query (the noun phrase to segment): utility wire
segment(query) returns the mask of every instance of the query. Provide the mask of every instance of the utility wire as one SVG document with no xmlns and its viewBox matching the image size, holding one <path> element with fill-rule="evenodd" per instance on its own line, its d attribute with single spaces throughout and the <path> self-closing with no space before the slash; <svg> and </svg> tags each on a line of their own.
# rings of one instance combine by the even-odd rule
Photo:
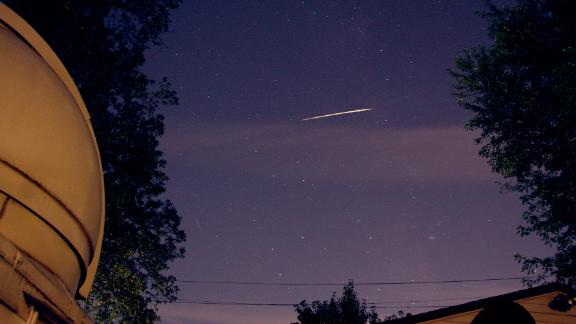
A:
<svg viewBox="0 0 576 324">
<path fill-rule="evenodd" d="M 207 305 L 230 306 L 259 306 L 282 307 L 293 307 L 299 304 L 297 303 L 261 303 L 239 302 L 213 301 L 206 300 L 177 300 L 172 303 L 179 304 L 194 304 Z M 375 308 L 380 309 L 393 309 L 418 308 L 439 308 L 453 306 L 451 305 L 423 305 L 419 306 L 411 305 L 409 306 L 375 306 Z"/>
<path fill-rule="evenodd" d="M 488 296 L 478 296 L 474 297 L 469 297 L 447 298 L 433 299 L 411 300 L 389 300 L 377 302 L 366 302 L 367 305 L 381 307 L 375 305 L 398 304 L 409 304 L 409 307 L 416 308 L 441 307 L 446 307 L 451 305 L 438 306 L 425 305 L 419 306 L 413 304 L 418 303 L 440 302 L 447 301 L 464 300 L 485 298 Z M 214 305 L 229 305 L 252 306 L 293 306 L 296 304 L 282 303 L 262 303 L 227 301 L 202 300 L 190 299 L 177 299 L 171 303 L 180 304 L 191 304 Z M 387 307 L 394 308 L 403 307 L 398 305 L 389 306 Z M 162 302 L 168 303 L 168 301 L 157 301 Z"/>
<path fill-rule="evenodd" d="M 479 282 L 504 281 L 526 279 L 533 279 L 538 277 L 501 277 L 499 278 L 466 279 L 458 280 L 423 281 L 400 281 L 378 282 L 354 282 L 354 286 L 388 285 L 402 285 L 425 284 L 447 284 L 456 283 Z M 277 282 L 261 282 L 253 281 L 249 282 L 241 281 L 216 281 L 194 280 L 178 280 L 176 281 L 181 283 L 204 284 L 231 285 L 267 286 L 343 286 L 347 283 L 322 283 L 300 282 L 285 283 Z"/>
<path fill-rule="evenodd" d="M 367 304 L 380 304 L 401 303 L 425 303 L 429 302 L 446 301 L 468 300 L 471 299 L 480 299 L 489 297 L 491 296 L 476 296 L 474 297 L 465 297 L 451 298 L 433 299 L 411 300 L 397 300 L 395 301 L 389 300 L 378 302 L 367 302 Z"/>
<path fill-rule="evenodd" d="M 455 298 L 435 299 L 413 300 L 403 300 L 372 302 L 366 302 L 367 305 L 399 304 L 397 303 L 404 304 L 425 303 L 434 302 L 449 301 L 464 300 L 486 298 L 486 296 L 480 296 L 476 297 L 465 297 Z M 261 303 L 242 302 L 228 301 L 215 301 L 207 300 L 185 299 L 178 299 L 173 303 L 192 303 L 215 304 L 245 305 L 260 305 Z M 294 303 L 263 303 L 270 306 L 288 306 L 295 305 Z M 428 304 L 423 306 L 429 306 Z M 398 306 L 392 306 L 395 307 L 400 307 Z"/>
<path fill-rule="evenodd" d="M 366 304 L 374 307 L 378 309 L 387 309 L 438 308 L 449 307 L 454 305 L 415 305 L 415 303 L 421 303 L 464 300 L 486 298 L 486 296 L 479 296 L 475 297 L 465 297 L 437 299 L 407 300 L 392 300 L 377 302 L 367 302 Z M 217 281 L 195 280 L 179 280 L 177 281 L 183 283 L 202 284 L 225 285 L 265 286 L 342 286 L 346 283 L 294 282 L 290 283 L 270 282 L 244 281 Z M 447 284 L 456 283 L 479 282 L 504 281 L 538 278 L 537 277 L 522 277 L 505 277 L 493 278 L 471 279 L 428 281 L 401 281 L 379 282 L 354 282 L 354 286 L 389 285 L 431 284 Z M 244 302 L 228 301 L 196 300 L 178 299 L 172 303 L 181 304 L 215 305 L 222 306 L 257 306 L 280 307 L 294 307 L 298 303 L 266 303 Z M 387 304 L 410 304 L 407 306 L 397 305 L 377 306 Z"/>
</svg>

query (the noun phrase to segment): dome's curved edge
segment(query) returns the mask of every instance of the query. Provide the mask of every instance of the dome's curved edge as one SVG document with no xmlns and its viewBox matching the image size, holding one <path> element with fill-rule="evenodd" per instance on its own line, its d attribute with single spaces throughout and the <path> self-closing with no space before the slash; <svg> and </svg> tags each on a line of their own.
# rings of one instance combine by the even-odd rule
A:
<svg viewBox="0 0 576 324">
<path fill-rule="evenodd" d="M 44 61 L 50 66 L 70 92 L 76 102 L 84 117 L 85 123 L 91 135 L 98 158 L 101 173 L 102 175 L 102 166 L 98 146 L 94 132 L 90 122 L 90 116 L 88 111 L 79 91 L 70 75 L 63 64 L 52 49 L 36 31 L 21 17 L 0 1 L 0 20 L 41 56 Z M 101 178 L 102 197 L 101 216 L 99 238 L 94 247 L 94 254 L 90 263 L 87 269 L 87 274 L 83 283 L 81 283 L 77 293 L 78 297 L 86 298 L 91 288 L 96 272 L 102 246 L 105 219 L 104 215 L 105 205 L 104 185 L 103 178 Z"/>
</svg>

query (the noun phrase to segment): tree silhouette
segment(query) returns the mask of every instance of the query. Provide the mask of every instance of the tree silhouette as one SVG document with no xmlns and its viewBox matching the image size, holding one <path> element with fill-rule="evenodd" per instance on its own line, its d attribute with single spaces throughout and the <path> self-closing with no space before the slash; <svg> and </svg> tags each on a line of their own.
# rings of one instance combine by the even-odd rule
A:
<svg viewBox="0 0 576 324">
<path fill-rule="evenodd" d="M 480 155 L 487 159 L 493 170 L 506 178 L 505 188 L 519 193 L 522 202 L 527 208 L 523 215 L 526 225 L 518 227 L 518 232 L 521 236 L 536 234 L 548 245 L 556 249 L 555 255 L 543 258 L 516 256 L 526 272 L 539 274 L 539 279 L 527 281 L 529 285 L 545 280 L 545 275 L 554 275 L 560 282 L 576 286 L 576 35 L 576 2 L 569 0 L 519 0 L 512 6 L 502 9 L 487 1 L 489 10 L 482 15 L 488 23 L 491 45 L 466 50 L 457 60 L 457 69 L 451 72 L 456 84 L 456 95 L 460 104 L 474 114 L 467 127 L 482 130 L 477 142 L 481 144 Z"/>
<path fill-rule="evenodd" d="M 86 308 L 96 320 L 104 322 L 122 322 L 145 323 L 157 320 L 156 307 L 159 301 L 174 301 L 178 290 L 174 277 L 164 273 L 171 261 L 183 257 L 185 234 L 179 227 L 180 219 L 172 203 L 161 196 L 165 189 L 167 178 L 163 170 L 166 163 L 158 149 L 158 138 L 164 132 L 163 117 L 157 110 L 160 105 L 173 105 L 177 103 L 176 94 L 165 80 L 158 82 L 149 79 L 140 69 L 145 60 L 143 51 L 160 43 L 159 35 L 168 29 L 170 11 L 178 6 L 180 0 L 103 0 L 99 1 L 77 0 L 9 0 L 5 2 L 31 24 L 47 41 L 59 56 L 77 84 L 90 112 L 101 154 L 105 179 L 106 199 L 106 220 L 102 254 L 98 271 L 91 295 L 86 302 Z"/>
<path fill-rule="evenodd" d="M 380 323 L 378 316 L 373 305 L 369 308 L 364 300 L 360 301 L 354 289 L 353 281 L 349 281 L 343 288 L 343 292 L 341 297 L 337 298 L 335 291 L 329 301 L 313 301 L 311 304 L 303 300 L 297 305 L 295 305 L 295 310 L 297 314 L 298 324 L 364 324 L 368 323 L 371 324 Z"/>
</svg>

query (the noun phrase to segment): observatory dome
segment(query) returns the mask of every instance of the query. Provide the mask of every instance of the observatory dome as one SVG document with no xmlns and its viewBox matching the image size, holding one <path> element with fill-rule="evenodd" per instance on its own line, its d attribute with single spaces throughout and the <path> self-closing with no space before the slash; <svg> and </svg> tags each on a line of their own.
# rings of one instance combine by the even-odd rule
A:
<svg viewBox="0 0 576 324">
<path fill-rule="evenodd" d="M 98 149 L 87 111 L 79 92 L 66 69 L 48 45 L 25 21 L 0 2 L 0 145 L 0 257 L 14 263 L 13 267 L 20 267 L 22 262 L 27 262 L 31 269 L 27 275 L 24 267 L 17 269 L 27 282 L 36 282 L 41 286 L 47 279 L 54 288 L 63 287 L 72 296 L 86 296 L 91 286 L 99 256 L 104 224 L 104 211 L 103 178 Z M 36 272 L 40 273 L 36 279 L 32 278 Z M 18 258 L 20 263 L 10 259 Z"/>
</svg>

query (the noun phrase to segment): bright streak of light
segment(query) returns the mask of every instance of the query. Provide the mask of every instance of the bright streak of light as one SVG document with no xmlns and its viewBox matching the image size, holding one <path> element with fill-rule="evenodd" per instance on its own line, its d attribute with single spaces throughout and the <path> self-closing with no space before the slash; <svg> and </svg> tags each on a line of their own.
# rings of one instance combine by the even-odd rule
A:
<svg viewBox="0 0 576 324">
<path fill-rule="evenodd" d="M 334 113 L 323 115 L 305 118 L 301 120 L 303 121 L 306 121 L 311 120 L 324 118 L 341 115 L 369 111 L 373 109 L 364 108 L 366 109 L 359 109 L 341 112 Z"/>
</svg>

